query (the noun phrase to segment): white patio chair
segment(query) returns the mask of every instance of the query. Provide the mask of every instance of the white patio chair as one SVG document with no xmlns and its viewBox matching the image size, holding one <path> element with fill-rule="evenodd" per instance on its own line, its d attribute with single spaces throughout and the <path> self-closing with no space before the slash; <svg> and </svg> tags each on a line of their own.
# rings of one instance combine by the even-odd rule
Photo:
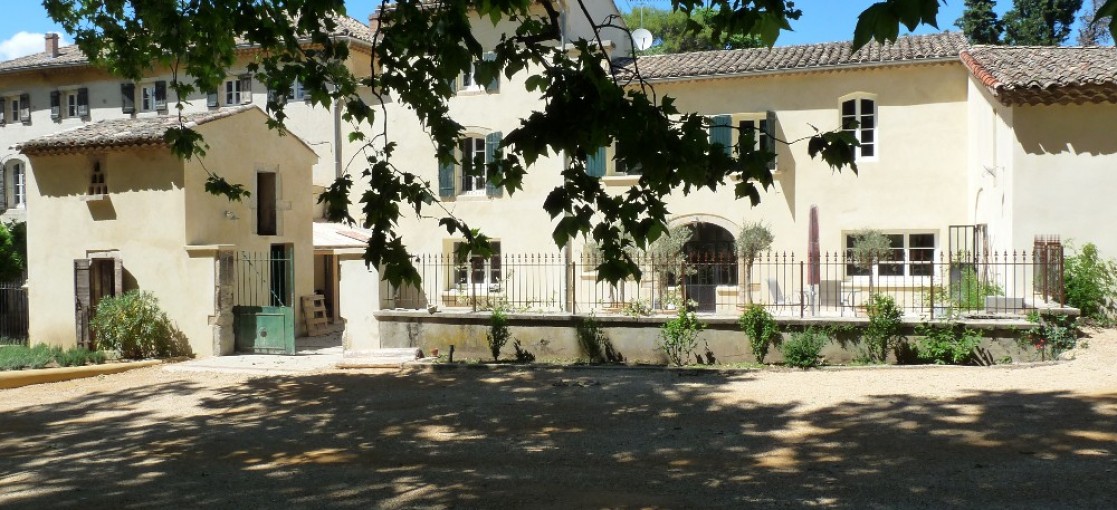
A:
<svg viewBox="0 0 1117 510">
<path fill-rule="evenodd" d="M 767 284 L 772 301 L 772 305 L 776 308 L 777 314 L 782 307 L 788 307 L 789 311 L 793 310 L 793 307 L 798 307 L 804 304 L 802 300 L 795 302 L 791 301 L 782 291 L 779 283 L 776 278 L 767 278 Z"/>
</svg>

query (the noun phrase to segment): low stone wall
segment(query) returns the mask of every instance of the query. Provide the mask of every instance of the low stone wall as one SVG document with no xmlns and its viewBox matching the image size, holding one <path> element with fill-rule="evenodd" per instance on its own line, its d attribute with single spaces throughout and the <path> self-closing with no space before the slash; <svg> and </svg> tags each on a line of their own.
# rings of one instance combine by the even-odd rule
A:
<svg viewBox="0 0 1117 510">
<path fill-rule="evenodd" d="M 455 347 L 455 359 L 491 359 L 486 339 L 489 328 L 489 312 L 458 313 L 403 310 L 384 310 L 376 313 L 382 348 L 418 347 L 428 354 L 436 347 L 442 355 L 448 353 L 451 345 Z M 541 361 L 573 361 L 583 357 L 576 335 L 576 326 L 585 316 L 567 314 L 508 314 L 512 337 Z M 666 358 L 657 346 L 661 325 L 673 316 L 648 317 L 596 316 L 596 320 L 617 351 L 630 363 L 666 363 Z M 969 328 L 983 330 L 983 347 L 986 358 L 997 362 L 1008 356 L 1015 361 L 1033 361 L 1039 357 L 1034 349 L 1021 347 L 1018 338 L 1033 325 L 1022 319 L 986 319 L 961 322 Z M 711 352 L 716 363 L 755 363 L 745 336 L 734 317 L 699 317 L 706 327 L 700 335 L 698 352 Z M 792 332 L 811 327 L 826 327 L 832 325 L 866 325 L 867 318 L 833 318 L 829 319 L 778 319 L 785 338 Z M 860 346 L 855 342 L 833 341 L 824 348 L 822 354 L 828 364 L 848 364 L 860 354 Z M 779 349 L 773 347 L 764 361 L 771 363 L 783 361 Z M 919 321 L 907 321 L 904 333 L 912 337 Z M 502 351 L 502 358 L 513 358 L 511 340 Z"/>
</svg>

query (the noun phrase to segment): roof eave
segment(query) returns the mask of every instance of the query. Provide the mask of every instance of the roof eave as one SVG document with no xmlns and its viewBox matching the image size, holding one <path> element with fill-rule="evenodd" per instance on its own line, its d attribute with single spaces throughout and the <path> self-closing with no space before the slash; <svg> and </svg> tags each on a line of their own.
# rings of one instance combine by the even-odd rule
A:
<svg viewBox="0 0 1117 510">
<path fill-rule="evenodd" d="M 902 67 L 919 65 L 942 64 L 947 64 L 959 61 L 956 57 L 937 57 L 933 58 L 901 60 L 897 61 L 848 64 L 787 68 L 765 70 L 737 72 L 721 74 L 702 74 L 649 78 L 644 79 L 648 84 L 736 78 L 747 77 L 758 77 L 789 74 L 798 74 L 820 72 L 847 71 L 862 69 L 889 67 Z"/>
</svg>

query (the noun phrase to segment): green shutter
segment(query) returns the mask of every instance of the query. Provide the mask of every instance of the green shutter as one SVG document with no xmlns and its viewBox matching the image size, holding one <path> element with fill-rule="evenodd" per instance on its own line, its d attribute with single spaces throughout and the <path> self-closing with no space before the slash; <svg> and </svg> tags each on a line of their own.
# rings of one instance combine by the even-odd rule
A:
<svg viewBox="0 0 1117 510">
<path fill-rule="evenodd" d="M 595 177 L 601 177 L 605 176 L 607 159 L 606 152 L 606 147 L 599 147 L 597 151 L 589 155 L 586 165 L 586 171 L 588 175 Z"/>
<path fill-rule="evenodd" d="M 439 194 L 440 198 L 450 198 L 454 196 L 455 189 L 454 182 L 454 175 L 455 165 L 452 163 L 444 163 L 440 162 L 438 168 Z"/>
<path fill-rule="evenodd" d="M 719 115 L 712 117 L 709 139 L 711 144 L 721 144 L 726 154 L 730 154 L 732 150 L 732 140 L 731 115 Z"/>
<path fill-rule="evenodd" d="M 766 151 L 775 156 L 776 152 L 776 115 L 774 111 L 768 111 L 762 129 L 765 133 L 764 142 L 764 147 Z M 776 170 L 776 159 L 774 158 L 768 162 L 768 170 Z"/>
<path fill-rule="evenodd" d="M 486 84 L 485 88 L 488 93 L 499 93 L 500 89 L 500 74 L 498 70 L 495 74 L 491 81 Z M 484 54 L 483 60 L 489 62 L 495 61 L 496 57 L 495 53 L 489 52 Z"/>
<path fill-rule="evenodd" d="M 502 140 L 502 133 L 498 131 L 489 134 L 485 136 L 486 159 L 486 165 L 496 162 L 498 155 L 498 148 Z M 492 180 L 488 174 L 488 166 L 486 166 L 486 194 L 491 197 L 498 197 L 502 196 L 502 188 L 493 184 Z"/>
</svg>

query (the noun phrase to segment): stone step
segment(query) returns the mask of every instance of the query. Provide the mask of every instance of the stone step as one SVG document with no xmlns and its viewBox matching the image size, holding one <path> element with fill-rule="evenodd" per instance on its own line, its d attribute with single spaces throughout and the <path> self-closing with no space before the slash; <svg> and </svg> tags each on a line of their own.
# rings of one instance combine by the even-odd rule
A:
<svg viewBox="0 0 1117 510">
<path fill-rule="evenodd" d="M 423 354 L 419 348 L 386 348 L 384 349 L 374 349 L 355 351 L 346 351 L 341 361 L 337 363 L 337 368 L 398 368 L 409 362 L 419 359 Z"/>
</svg>

